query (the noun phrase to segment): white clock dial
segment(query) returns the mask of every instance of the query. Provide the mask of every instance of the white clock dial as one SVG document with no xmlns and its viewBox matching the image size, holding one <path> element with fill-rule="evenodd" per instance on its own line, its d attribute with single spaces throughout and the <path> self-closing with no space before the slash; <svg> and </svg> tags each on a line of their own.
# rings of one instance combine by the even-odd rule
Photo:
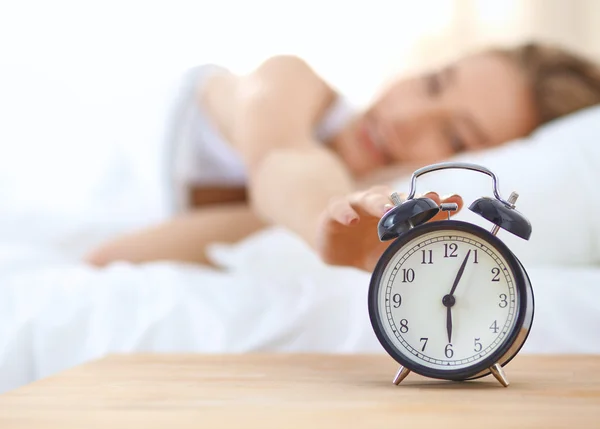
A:
<svg viewBox="0 0 600 429">
<path fill-rule="evenodd" d="M 519 301 L 514 276 L 506 260 L 499 251 L 483 239 L 471 233 L 452 229 L 434 231 L 419 236 L 404 245 L 389 261 L 380 280 L 377 304 L 382 327 L 394 347 L 400 351 L 405 358 L 427 367 L 440 370 L 455 370 L 472 366 L 488 357 L 504 343 L 516 323 Z M 458 278 L 458 282 L 452 294 L 453 285 Z"/>
</svg>

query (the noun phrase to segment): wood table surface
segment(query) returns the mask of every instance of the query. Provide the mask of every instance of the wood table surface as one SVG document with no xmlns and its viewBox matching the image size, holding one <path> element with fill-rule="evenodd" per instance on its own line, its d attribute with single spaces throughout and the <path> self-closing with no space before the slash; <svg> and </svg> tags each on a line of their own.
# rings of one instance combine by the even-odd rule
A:
<svg viewBox="0 0 600 429">
<path fill-rule="evenodd" d="M 600 428 L 600 356 L 517 356 L 505 369 L 511 384 L 505 389 L 491 376 L 468 382 L 450 382 L 427 379 L 411 373 L 398 387 L 391 383 L 398 366 L 388 355 L 298 355 L 294 354 L 200 355 L 162 355 L 113 355 L 74 368 L 0 395 L 0 429 L 25 428 L 238 428 L 438 428 L 443 429 L 462 428 Z"/>
</svg>

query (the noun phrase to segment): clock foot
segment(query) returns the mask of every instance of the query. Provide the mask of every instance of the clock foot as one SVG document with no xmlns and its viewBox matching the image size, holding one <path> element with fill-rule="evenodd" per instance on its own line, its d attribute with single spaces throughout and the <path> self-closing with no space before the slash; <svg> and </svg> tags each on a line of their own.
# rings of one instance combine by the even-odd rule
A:
<svg viewBox="0 0 600 429">
<path fill-rule="evenodd" d="M 398 371 L 395 377 L 394 378 L 393 383 L 396 385 L 400 384 L 406 377 L 410 372 L 410 370 L 402 366 L 401 366 Z"/>
<path fill-rule="evenodd" d="M 503 369 L 498 363 L 495 363 L 491 368 L 490 366 L 490 370 L 494 376 L 504 387 L 508 387 L 509 383 L 509 382 Z"/>
</svg>

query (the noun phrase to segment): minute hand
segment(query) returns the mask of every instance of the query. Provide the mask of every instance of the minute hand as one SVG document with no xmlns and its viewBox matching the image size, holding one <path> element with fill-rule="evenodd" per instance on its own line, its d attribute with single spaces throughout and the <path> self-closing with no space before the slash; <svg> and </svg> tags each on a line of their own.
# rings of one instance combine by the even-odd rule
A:
<svg viewBox="0 0 600 429">
<path fill-rule="evenodd" d="M 470 249 L 467 253 L 465 258 L 462 263 L 455 279 L 452 287 L 449 293 L 450 297 L 451 296 L 453 295 L 462 276 L 467 262 L 470 255 L 471 250 Z"/>
</svg>

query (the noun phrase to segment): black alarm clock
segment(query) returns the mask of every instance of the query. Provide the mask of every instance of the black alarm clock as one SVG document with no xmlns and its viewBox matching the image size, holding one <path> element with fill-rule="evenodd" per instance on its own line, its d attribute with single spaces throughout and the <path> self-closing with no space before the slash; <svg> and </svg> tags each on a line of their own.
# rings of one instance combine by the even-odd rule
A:
<svg viewBox="0 0 600 429">
<path fill-rule="evenodd" d="M 528 241 L 532 229 L 529 221 L 514 208 L 518 194 L 513 192 L 506 201 L 500 197 L 497 178 L 490 170 L 480 165 L 453 162 L 430 165 L 415 171 L 412 176 L 409 194 L 404 202 L 396 192 L 391 197 L 395 206 L 380 219 L 377 232 L 381 241 L 394 240 L 380 258 L 372 274 L 368 294 L 368 308 L 373 329 L 384 350 L 401 365 L 393 381 L 397 386 L 411 371 L 426 377 L 457 381 L 472 380 L 492 374 L 505 388 L 509 384 L 503 368 L 518 353 L 528 337 L 533 322 L 534 300 L 531 282 L 523 265 L 497 234 L 500 228 Z M 419 176 L 443 169 L 465 169 L 486 174 L 492 178 L 494 198 L 484 197 L 473 202 L 468 209 L 493 223 L 490 231 L 472 223 L 450 219 L 450 211 L 458 209 L 456 204 L 439 204 L 428 198 L 415 198 L 416 180 Z M 441 211 L 448 211 L 448 220 L 427 222 Z"/>
</svg>

